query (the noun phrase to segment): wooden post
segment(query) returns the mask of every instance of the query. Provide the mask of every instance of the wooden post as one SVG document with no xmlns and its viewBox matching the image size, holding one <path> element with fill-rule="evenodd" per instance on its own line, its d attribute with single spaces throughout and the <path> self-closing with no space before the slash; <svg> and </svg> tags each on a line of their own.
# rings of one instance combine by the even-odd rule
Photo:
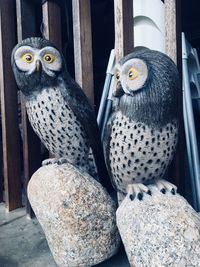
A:
<svg viewBox="0 0 200 267">
<path fill-rule="evenodd" d="M 43 20 L 43 37 L 49 40 L 57 46 L 60 51 L 62 51 L 62 38 L 61 19 L 61 12 L 60 8 L 56 3 L 52 2 L 47 2 L 42 5 Z M 55 156 L 51 153 L 49 153 L 49 157 L 52 158 Z"/>
<path fill-rule="evenodd" d="M 127 54 L 133 51 L 134 43 L 134 34 L 133 29 L 134 25 L 133 20 L 133 0 L 114 0 L 115 23 L 115 46 L 116 60 L 118 61 Z"/>
<path fill-rule="evenodd" d="M 165 0 L 165 23 L 166 41 L 165 39 L 166 45 L 166 53 L 177 65 L 179 72 L 180 76 L 180 80 L 182 81 L 181 76 L 182 78 L 182 60 L 181 37 L 181 0 Z M 184 160 L 184 150 L 185 144 L 184 129 L 183 114 L 182 112 L 183 108 L 182 97 L 179 102 L 180 118 L 179 141 L 176 154 L 171 167 L 170 174 L 172 182 L 176 184 L 182 194 L 184 190 L 183 186 L 184 172 L 183 164 Z"/>
<path fill-rule="evenodd" d="M 2 125 L 3 152 L 4 170 L 5 196 L 5 200 L 6 208 L 10 211 L 17 208 L 21 207 L 21 190 L 20 167 L 20 155 L 19 136 L 18 119 L 17 94 L 17 90 L 10 62 L 12 50 L 16 43 L 16 35 L 15 12 L 15 2 L 12 0 L 0 0 L 0 75 L 1 103 Z"/>
<path fill-rule="evenodd" d="M 73 23 L 74 45 L 74 50 L 75 72 L 75 78 L 77 82 L 83 89 L 92 104 L 94 101 L 94 94 L 93 89 L 94 85 L 93 76 L 93 71 L 92 48 L 92 44 L 91 21 L 90 0 L 72 0 L 73 18 Z"/>
<path fill-rule="evenodd" d="M 165 51 L 166 49 L 166 54 L 177 64 L 177 35 L 176 28 L 177 30 L 176 24 L 177 26 L 176 15 L 176 0 L 165 0 L 165 40 L 166 46 Z"/>
<path fill-rule="evenodd" d="M 34 215 L 27 197 L 27 186 L 31 176 L 41 165 L 41 149 L 40 140 L 34 132 L 28 120 L 26 110 L 25 103 L 22 93 L 21 95 L 21 109 L 22 123 L 23 145 L 23 152 L 24 174 L 24 185 L 26 194 L 25 199 L 25 205 L 27 214 L 31 219 Z M 37 35 L 36 34 L 35 9 L 33 5 L 25 0 L 16 0 L 17 21 L 18 43 L 23 39 Z"/>
<path fill-rule="evenodd" d="M 62 50 L 62 43 L 61 24 L 61 12 L 60 8 L 56 3 L 52 2 L 47 2 L 45 3 L 44 3 L 42 8 L 43 14 L 43 25 L 44 29 L 43 34 L 45 38 L 51 41 L 61 50 Z"/>
</svg>

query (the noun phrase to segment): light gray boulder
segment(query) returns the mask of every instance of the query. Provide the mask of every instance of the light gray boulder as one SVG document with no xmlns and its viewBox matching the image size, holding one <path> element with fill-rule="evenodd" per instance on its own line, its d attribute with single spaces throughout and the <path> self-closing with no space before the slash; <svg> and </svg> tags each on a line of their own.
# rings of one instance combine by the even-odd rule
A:
<svg viewBox="0 0 200 267">
<path fill-rule="evenodd" d="M 116 212 L 117 223 L 120 233 L 131 267 L 200 267 L 200 217 L 188 203 L 185 199 L 178 194 L 174 195 L 168 193 L 164 195 L 154 187 L 150 187 L 153 192 L 152 196 L 146 195 L 142 201 L 136 199 L 131 201 L 127 195 Z"/>
<path fill-rule="evenodd" d="M 120 239 L 116 224 L 115 214 L 116 208 L 114 203 L 111 198 L 102 186 L 90 176 L 86 173 L 82 174 L 79 170 L 69 164 L 60 165 L 54 164 L 52 165 L 44 166 L 34 173 L 28 185 L 28 197 L 38 220 L 44 231 L 51 251 L 58 266 L 63 267 L 81 267 L 92 266 L 101 262 L 109 258 L 117 252 L 120 243 Z"/>
</svg>

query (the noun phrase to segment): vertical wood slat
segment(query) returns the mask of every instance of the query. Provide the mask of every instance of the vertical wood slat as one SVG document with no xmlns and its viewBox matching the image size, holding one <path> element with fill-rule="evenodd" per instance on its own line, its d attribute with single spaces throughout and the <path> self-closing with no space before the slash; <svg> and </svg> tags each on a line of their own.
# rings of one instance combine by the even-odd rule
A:
<svg viewBox="0 0 200 267">
<path fill-rule="evenodd" d="M 168 56 L 177 64 L 177 48 L 176 29 L 176 24 L 177 26 L 176 19 L 176 0 L 165 0 L 165 42 L 165 51 Z"/>
<path fill-rule="evenodd" d="M 165 38 L 166 48 L 166 54 L 176 63 L 181 77 L 182 73 L 182 60 L 181 37 L 181 0 L 165 0 L 165 30 L 166 34 Z M 183 183 L 182 183 L 184 175 L 184 169 L 182 165 L 184 161 L 184 149 L 185 145 L 184 140 L 184 127 L 182 110 L 182 97 L 179 102 L 181 114 L 180 119 L 179 140 L 177 148 L 177 152 L 175 156 L 170 174 L 172 177 L 172 182 L 176 184 L 181 192 L 183 190 Z"/>
<path fill-rule="evenodd" d="M 83 89 L 92 104 L 94 101 L 94 94 L 93 89 L 94 85 L 93 76 L 93 70 L 92 47 L 92 38 L 91 23 L 91 19 L 90 0 L 72 0 L 73 22 L 74 46 L 75 75 L 75 78 L 77 82 Z"/>
<path fill-rule="evenodd" d="M 40 140 L 34 132 L 28 120 L 25 104 L 24 98 L 21 94 L 21 109 L 22 123 L 23 145 L 23 155 L 24 171 L 24 175 L 25 199 L 25 203 L 27 215 L 32 218 L 33 216 L 33 212 L 27 197 L 27 186 L 31 176 L 41 165 L 41 151 Z M 16 0 L 17 21 L 18 43 L 23 39 L 36 35 L 36 31 L 35 10 L 33 5 L 25 0 Z"/>
<path fill-rule="evenodd" d="M 16 42 L 15 8 L 15 4 L 13 0 L 0 0 L 0 43 L 0 76 L 1 102 L 2 124 L 3 151 L 4 169 L 5 197 L 6 208 L 10 211 L 21 206 L 21 192 L 20 169 L 20 155 L 19 136 L 18 121 L 17 94 L 17 90 L 14 78 L 11 67 L 10 59 L 12 50 Z"/>
<path fill-rule="evenodd" d="M 61 12 L 60 8 L 56 3 L 52 2 L 47 2 L 42 5 L 43 22 L 43 37 L 49 40 L 57 46 L 60 51 L 62 51 L 62 39 L 61 20 Z M 51 153 L 49 153 L 49 157 L 52 158 L 55 156 Z"/>
<path fill-rule="evenodd" d="M 116 60 L 118 61 L 127 54 L 133 51 L 134 43 L 134 34 L 133 29 L 134 25 L 133 20 L 133 0 L 125 0 L 127 1 L 119 0 L 114 0 L 114 4 L 115 22 L 115 46 Z"/>
<path fill-rule="evenodd" d="M 43 30 L 43 34 L 45 38 L 51 41 L 62 51 L 62 42 L 61 23 L 61 12 L 60 8 L 56 3 L 52 2 L 47 2 L 45 3 L 44 3 L 42 8 L 43 14 L 43 25 L 44 29 Z"/>
</svg>

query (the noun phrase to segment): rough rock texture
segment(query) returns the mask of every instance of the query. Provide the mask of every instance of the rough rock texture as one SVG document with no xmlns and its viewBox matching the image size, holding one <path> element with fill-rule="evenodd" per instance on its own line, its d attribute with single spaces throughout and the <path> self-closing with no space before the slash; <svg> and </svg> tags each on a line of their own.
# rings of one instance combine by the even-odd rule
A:
<svg viewBox="0 0 200 267">
<path fill-rule="evenodd" d="M 33 209 L 45 233 L 51 251 L 58 266 L 67 267 L 81 267 L 92 266 L 101 262 L 115 254 L 119 246 L 120 239 L 116 224 L 115 213 L 115 205 L 110 197 L 100 184 L 87 174 L 82 174 L 76 168 L 69 164 L 59 165 L 55 164 L 42 167 L 32 176 L 28 186 L 28 196 Z"/>
<path fill-rule="evenodd" d="M 174 195 L 168 193 L 164 195 L 154 188 L 152 188 L 153 196 L 145 195 L 143 202 L 138 200 L 131 201 L 128 196 L 123 201 L 117 211 L 117 223 L 129 260 L 131 266 L 138 267 L 189 267 L 200 267 L 200 218 L 199 214 L 195 212 L 185 199 L 178 194 Z"/>
</svg>

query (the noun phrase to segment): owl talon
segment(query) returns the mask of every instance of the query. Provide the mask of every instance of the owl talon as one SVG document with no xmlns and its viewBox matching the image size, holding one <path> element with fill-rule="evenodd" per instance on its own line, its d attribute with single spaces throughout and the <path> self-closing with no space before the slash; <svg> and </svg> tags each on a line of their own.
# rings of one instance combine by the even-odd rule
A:
<svg viewBox="0 0 200 267">
<path fill-rule="evenodd" d="M 174 196 L 176 193 L 176 192 L 175 188 L 173 188 L 172 187 L 171 192 Z"/>
<path fill-rule="evenodd" d="M 129 184 L 127 188 L 127 194 L 128 194 L 131 201 L 132 201 L 136 198 L 141 201 L 143 199 L 144 195 L 144 193 L 149 194 L 147 195 L 151 195 L 151 191 L 149 190 L 147 186 L 146 186 L 142 184 L 139 183 L 135 184 Z"/>
<path fill-rule="evenodd" d="M 166 192 L 165 188 L 163 188 L 159 191 L 163 194 L 166 194 Z"/>
<path fill-rule="evenodd" d="M 152 196 L 152 193 L 149 189 L 147 192 L 148 195 Z"/>
<path fill-rule="evenodd" d="M 142 193 L 138 193 L 137 197 L 139 201 L 140 199 L 140 202 L 143 198 L 143 194 Z"/>
<path fill-rule="evenodd" d="M 166 194 L 167 191 L 171 192 L 172 195 L 175 195 L 177 190 L 177 187 L 173 184 L 167 181 L 163 180 L 157 180 L 156 183 L 157 188 L 159 189 L 161 193 Z"/>
</svg>

